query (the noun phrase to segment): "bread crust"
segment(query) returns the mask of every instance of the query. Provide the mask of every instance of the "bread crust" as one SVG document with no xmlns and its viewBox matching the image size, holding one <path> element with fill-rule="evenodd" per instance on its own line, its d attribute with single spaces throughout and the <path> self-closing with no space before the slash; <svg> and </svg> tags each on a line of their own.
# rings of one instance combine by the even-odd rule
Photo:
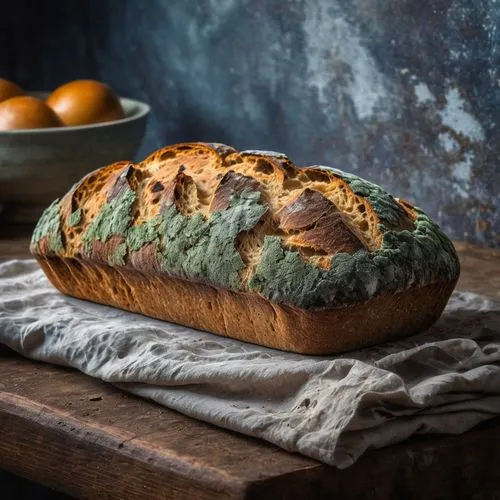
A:
<svg viewBox="0 0 500 500">
<path fill-rule="evenodd" d="M 66 294 L 269 347 L 308 354 L 331 354 L 418 333 L 433 323 L 440 316 L 459 276 L 459 261 L 451 242 L 423 211 L 386 193 L 382 188 L 350 174 L 324 167 L 297 167 L 283 154 L 258 151 L 239 152 L 222 144 L 188 143 L 163 148 L 139 164 L 120 162 L 90 173 L 44 212 L 33 235 L 30 249 L 53 284 Z"/>
<path fill-rule="evenodd" d="M 55 258 L 37 259 L 53 286 L 65 294 L 156 318 L 203 330 L 223 336 L 280 350 L 312 355 L 324 355 L 344 352 L 412 335 L 423 331 L 437 320 L 446 304 L 456 282 L 442 282 L 408 290 L 392 295 L 380 295 L 367 301 L 349 306 L 310 311 L 271 302 L 257 295 L 230 291 L 205 284 L 191 282 L 162 274 L 149 274 L 136 270 L 115 268 L 108 265 L 75 259 Z"/>
</svg>

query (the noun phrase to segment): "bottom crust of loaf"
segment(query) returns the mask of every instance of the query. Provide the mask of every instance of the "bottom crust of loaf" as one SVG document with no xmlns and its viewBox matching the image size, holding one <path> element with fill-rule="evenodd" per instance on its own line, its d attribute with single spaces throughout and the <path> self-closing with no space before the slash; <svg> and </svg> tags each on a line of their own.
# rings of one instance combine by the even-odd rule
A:
<svg viewBox="0 0 500 500">
<path fill-rule="evenodd" d="M 426 329 L 439 318 L 457 282 L 442 282 L 408 290 L 394 295 L 381 295 L 361 303 L 342 307 L 310 311 L 271 302 L 255 294 L 234 292 L 165 275 L 152 275 L 126 268 L 117 268 L 76 259 L 55 258 L 38 258 L 39 263 L 53 285 L 62 292 L 68 295 L 108 305 L 232 338 L 281 350 L 307 354 L 324 355 L 343 352 L 416 334 Z"/>
</svg>

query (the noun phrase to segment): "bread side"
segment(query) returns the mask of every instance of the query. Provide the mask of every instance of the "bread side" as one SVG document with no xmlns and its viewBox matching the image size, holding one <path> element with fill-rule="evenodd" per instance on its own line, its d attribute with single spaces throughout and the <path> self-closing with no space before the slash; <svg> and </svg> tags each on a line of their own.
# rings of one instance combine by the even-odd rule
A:
<svg viewBox="0 0 500 500">
<path fill-rule="evenodd" d="M 432 284 L 391 295 L 380 295 L 369 300 L 352 305 L 320 310 L 306 310 L 272 302 L 256 294 L 237 292 L 162 274 L 147 274 L 141 271 L 65 258 L 39 258 L 40 265 L 55 287 L 66 294 L 191 327 L 204 330 L 224 336 L 277 349 L 305 354 L 324 355 L 343 352 L 415 334 L 423 330 L 435 322 L 446 304 L 454 284 L 449 282 Z"/>
<path fill-rule="evenodd" d="M 33 235 L 31 249 L 55 284 L 66 293 L 81 296 L 53 274 L 72 265 L 95 270 L 97 266 L 126 281 L 137 274 L 146 278 L 140 282 L 163 280 L 162 294 L 167 294 L 172 279 L 179 280 L 187 287 L 197 285 L 242 297 L 249 303 L 266 301 L 271 325 L 277 308 L 310 319 L 302 321 L 314 336 L 321 337 L 314 327 L 322 313 L 347 318 L 367 308 L 376 299 L 388 304 L 404 301 L 404 310 L 413 311 L 415 306 L 424 306 L 421 290 L 439 289 L 441 295 L 420 314 L 426 317 L 438 317 L 459 275 L 458 259 L 450 241 L 424 213 L 407 202 L 394 198 L 378 186 L 338 170 L 319 166 L 298 168 L 283 154 L 257 151 L 238 152 L 228 146 L 217 144 L 189 143 L 164 148 L 138 164 L 120 162 L 93 172 L 72 188 L 61 201 L 56 200 L 43 214 Z M 160 306 L 144 311 L 143 303 L 131 304 L 89 288 L 86 298 L 144 312 L 149 315 L 190 324 L 189 316 L 176 320 L 175 311 L 165 311 Z M 386 311 L 380 310 L 387 338 L 414 331 L 413 325 L 423 325 L 413 313 L 403 314 L 404 327 Z M 191 325 L 223 334 L 205 318 L 204 323 Z M 59 260 L 64 261 L 62 269 L 54 263 Z M 239 332 L 226 331 L 229 336 L 237 336 Z M 290 346 L 290 333 L 283 336 Z"/>
</svg>

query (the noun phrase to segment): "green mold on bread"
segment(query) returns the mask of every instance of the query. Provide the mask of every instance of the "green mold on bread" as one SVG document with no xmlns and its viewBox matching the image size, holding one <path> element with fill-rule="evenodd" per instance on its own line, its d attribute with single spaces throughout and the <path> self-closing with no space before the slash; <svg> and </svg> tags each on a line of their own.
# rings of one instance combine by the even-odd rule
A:
<svg viewBox="0 0 500 500">
<path fill-rule="evenodd" d="M 102 208 L 95 218 L 91 221 L 83 236 L 83 240 L 86 253 L 90 253 L 91 246 L 96 240 L 105 243 L 113 236 L 121 236 L 125 237 L 130 227 L 132 220 L 131 208 L 135 200 L 136 196 L 135 192 L 127 187 L 120 195 L 107 202 Z"/>
<path fill-rule="evenodd" d="M 67 223 L 69 227 L 74 227 L 81 223 L 82 217 L 82 210 L 79 208 L 69 215 Z"/>
<path fill-rule="evenodd" d="M 243 290 L 240 274 L 244 267 L 244 263 L 235 246 L 236 237 L 242 232 L 253 229 L 267 210 L 260 202 L 260 192 L 244 191 L 233 196 L 230 205 L 227 209 L 212 214 L 206 219 L 200 214 L 189 217 L 180 214 L 173 205 L 165 212 L 160 228 L 161 242 L 160 252 L 162 257 L 162 268 L 166 273 L 213 284 L 231 290 Z"/>
<path fill-rule="evenodd" d="M 39 253 L 41 252 L 40 244 L 41 240 L 45 241 L 47 246 L 46 253 L 48 255 L 56 255 L 63 250 L 63 244 L 60 223 L 60 202 L 57 198 L 51 205 L 44 210 L 34 230 L 31 241 L 31 247 L 32 251 Z"/>
<path fill-rule="evenodd" d="M 451 243 L 436 225 L 432 223 L 426 215 L 420 212 L 416 220 L 416 228 L 412 233 L 406 230 L 398 232 L 388 231 L 384 234 L 383 244 L 381 248 L 372 252 L 361 250 L 353 254 L 339 253 L 332 257 L 329 269 L 323 269 L 302 259 L 298 253 L 284 249 L 277 237 L 267 237 L 259 264 L 249 283 L 251 289 L 276 302 L 285 303 L 306 309 L 327 307 L 332 304 L 345 305 L 367 300 L 381 293 L 395 293 L 413 286 L 422 286 L 438 280 L 456 280 L 459 273 L 459 262 Z"/>
</svg>

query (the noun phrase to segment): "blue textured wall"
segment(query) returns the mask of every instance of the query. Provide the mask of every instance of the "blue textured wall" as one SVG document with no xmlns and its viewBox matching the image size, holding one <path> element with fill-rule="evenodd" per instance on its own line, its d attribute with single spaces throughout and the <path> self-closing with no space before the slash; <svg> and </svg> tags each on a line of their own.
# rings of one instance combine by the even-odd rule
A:
<svg viewBox="0 0 500 500">
<path fill-rule="evenodd" d="M 330 164 L 359 174 L 420 205 L 437 218 L 451 236 L 500 247 L 500 168 L 497 162 L 500 150 L 500 3 L 493 0 L 308 0 L 102 0 L 98 1 L 54 0 L 47 2 L 18 0 L 0 20 L 0 68 L 27 88 L 50 89 L 67 80 L 90 76 L 108 82 L 122 94 L 146 100 L 154 107 L 141 155 L 168 143 L 187 140 L 208 140 L 228 143 L 240 148 L 272 149 L 285 152 L 298 163 Z"/>
</svg>

